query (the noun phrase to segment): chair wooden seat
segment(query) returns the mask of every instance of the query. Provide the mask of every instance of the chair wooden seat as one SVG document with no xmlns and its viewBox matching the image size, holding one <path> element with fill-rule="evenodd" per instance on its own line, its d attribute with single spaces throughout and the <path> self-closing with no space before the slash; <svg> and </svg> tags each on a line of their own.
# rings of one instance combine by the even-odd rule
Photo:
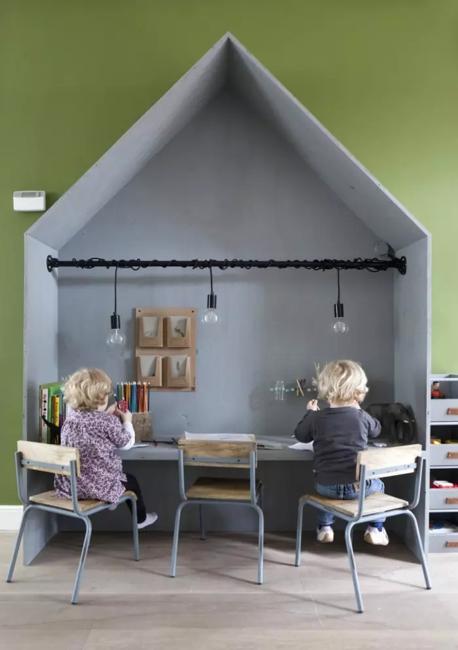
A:
<svg viewBox="0 0 458 650">
<path fill-rule="evenodd" d="M 386 494 L 377 493 L 366 497 L 364 501 L 364 506 L 362 516 L 370 515 L 403 508 L 409 506 L 408 502 L 402 499 Z M 352 500 L 333 499 L 314 494 L 303 497 L 311 504 L 320 504 L 345 515 L 353 517 L 357 515 L 358 511 L 358 499 Z"/>
<path fill-rule="evenodd" d="M 43 492 L 30 497 L 30 501 L 32 502 L 65 510 L 73 511 L 73 506 L 71 498 L 60 497 L 53 489 L 49 491 Z M 79 507 L 82 512 L 88 511 L 101 505 L 107 505 L 107 502 L 93 499 L 78 500 Z M 135 494 L 130 491 L 126 491 L 123 496 L 135 496 Z"/>
<path fill-rule="evenodd" d="M 202 499 L 223 500 L 250 501 L 250 483 L 249 479 L 215 478 L 202 477 L 195 481 L 193 485 L 187 490 L 186 495 L 187 499 Z"/>
</svg>

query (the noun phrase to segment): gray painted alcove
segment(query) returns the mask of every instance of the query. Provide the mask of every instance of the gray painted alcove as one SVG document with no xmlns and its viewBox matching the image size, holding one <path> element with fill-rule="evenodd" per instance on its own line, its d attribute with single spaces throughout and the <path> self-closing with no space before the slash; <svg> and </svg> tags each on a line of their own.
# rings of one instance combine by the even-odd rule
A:
<svg viewBox="0 0 458 650">
<path fill-rule="evenodd" d="M 215 332 L 198 329 L 197 393 L 153 394 L 155 430 L 167 434 L 181 433 L 185 413 L 194 430 L 247 430 L 262 434 L 289 434 L 304 410 L 304 402 L 272 403 L 267 389 L 277 379 L 313 375 L 313 362 L 338 357 L 358 358 L 368 370 L 373 402 L 394 399 L 411 403 L 418 418 L 421 440 L 426 447 L 427 414 L 426 405 L 429 354 L 430 235 L 232 35 L 225 35 L 139 121 L 30 228 L 25 237 L 25 264 L 24 437 L 36 439 L 37 386 L 86 364 L 104 366 L 116 380 L 134 378 L 132 358 L 108 359 L 103 343 L 112 303 L 112 272 L 64 269 L 48 274 L 45 264 L 47 254 L 63 257 L 256 258 L 372 257 L 375 240 L 388 240 L 399 256 L 407 255 L 408 274 L 348 272 L 343 275 L 343 297 L 351 328 L 348 338 L 336 338 L 330 331 L 332 305 L 335 300 L 335 274 L 306 271 L 227 271 L 214 274 L 224 322 Z M 129 339 L 133 343 L 132 309 L 137 306 L 203 306 L 208 287 L 207 271 L 122 272 L 119 283 L 120 311 Z M 297 462 L 265 467 L 265 482 L 275 486 L 276 495 L 266 499 L 266 523 L 273 530 L 292 530 L 298 494 L 310 483 L 310 467 Z M 169 530 L 176 497 L 176 476 L 162 465 L 151 476 L 151 464 L 137 462 L 135 468 L 152 506 L 160 509 L 162 527 Z M 58 527 L 52 517 L 38 517 L 26 527 L 25 560 L 30 562 Z M 230 513 L 226 518 L 216 515 L 210 526 L 246 530 L 251 524 Z M 425 531 L 425 502 L 418 509 L 420 524 Z M 35 476 L 28 487 L 31 492 L 41 489 Z M 122 528 L 121 514 L 110 522 Z"/>
</svg>

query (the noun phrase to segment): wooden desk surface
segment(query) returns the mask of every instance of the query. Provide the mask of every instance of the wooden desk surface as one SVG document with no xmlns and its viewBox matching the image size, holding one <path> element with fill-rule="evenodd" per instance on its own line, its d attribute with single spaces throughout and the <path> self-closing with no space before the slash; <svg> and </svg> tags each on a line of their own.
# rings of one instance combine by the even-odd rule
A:
<svg viewBox="0 0 458 650">
<path fill-rule="evenodd" d="M 143 461 L 177 461 L 178 455 L 178 451 L 176 445 L 159 442 L 156 445 L 152 443 L 147 446 L 138 447 L 134 447 L 128 450 L 120 450 L 119 453 L 122 459 L 126 461 L 142 460 Z M 311 461 L 313 458 L 313 452 L 308 450 L 293 450 L 288 448 L 288 445 L 295 443 L 293 439 L 287 438 L 284 441 L 284 446 L 280 449 L 265 449 L 259 448 L 257 452 L 258 461 Z"/>
</svg>

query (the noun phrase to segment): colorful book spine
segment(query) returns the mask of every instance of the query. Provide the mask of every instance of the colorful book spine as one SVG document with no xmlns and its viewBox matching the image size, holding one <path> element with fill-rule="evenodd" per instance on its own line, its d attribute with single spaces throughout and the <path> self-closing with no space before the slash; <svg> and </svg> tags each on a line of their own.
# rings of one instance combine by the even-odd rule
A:
<svg viewBox="0 0 458 650">
<path fill-rule="evenodd" d="M 39 423 L 40 441 L 46 443 L 48 439 L 48 427 L 46 423 L 43 418 L 47 419 L 48 413 L 48 388 L 43 386 L 44 387 L 40 387 L 40 406 Z"/>
<path fill-rule="evenodd" d="M 118 402 L 123 400 L 127 402 L 127 408 L 132 412 L 149 412 L 149 385 L 145 382 L 123 382 L 116 385 L 116 395 Z"/>
<path fill-rule="evenodd" d="M 66 407 L 63 396 L 61 383 L 52 382 L 50 383 L 39 385 L 39 439 L 45 443 L 60 443 L 60 431 L 65 421 L 66 415 Z"/>
</svg>

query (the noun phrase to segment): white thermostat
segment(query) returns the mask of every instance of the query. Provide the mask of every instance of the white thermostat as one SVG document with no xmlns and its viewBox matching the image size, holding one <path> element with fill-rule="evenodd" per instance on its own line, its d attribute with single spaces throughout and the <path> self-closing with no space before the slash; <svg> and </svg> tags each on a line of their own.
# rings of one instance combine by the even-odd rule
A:
<svg viewBox="0 0 458 650">
<path fill-rule="evenodd" d="M 14 211 L 23 211 L 27 212 L 44 211 L 46 208 L 46 191 L 13 191 L 13 207 Z"/>
</svg>

